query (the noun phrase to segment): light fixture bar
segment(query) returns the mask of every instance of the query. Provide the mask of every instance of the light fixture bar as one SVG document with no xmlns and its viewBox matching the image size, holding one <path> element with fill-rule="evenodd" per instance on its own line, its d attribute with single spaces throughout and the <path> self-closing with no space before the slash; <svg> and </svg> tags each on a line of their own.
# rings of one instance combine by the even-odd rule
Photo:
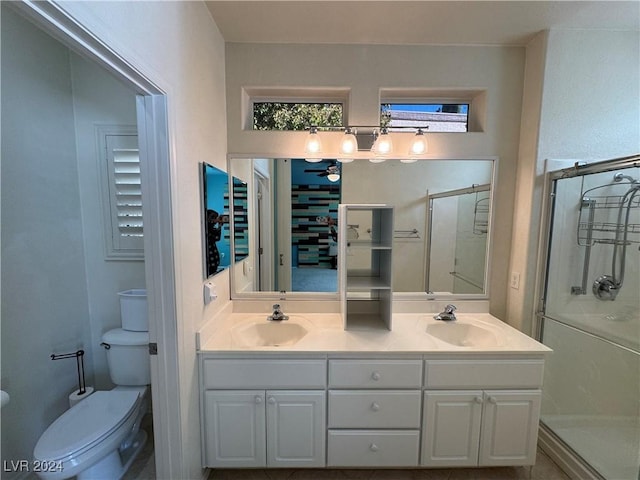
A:
<svg viewBox="0 0 640 480">
<path fill-rule="evenodd" d="M 428 126 L 423 127 L 401 126 L 388 127 L 372 126 L 311 126 L 305 144 L 306 161 L 317 162 L 325 157 L 330 156 L 340 162 L 346 163 L 361 158 L 368 158 L 374 162 L 380 162 L 390 158 L 396 158 L 406 163 L 411 163 L 428 153 L 428 144 L 425 133 Z M 335 152 L 323 152 L 319 132 L 337 132 L 342 130 L 344 133 Z M 415 133 L 407 153 L 401 155 L 395 151 L 391 133 Z M 366 156 L 369 151 L 372 157 Z M 336 145 L 331 141 L 329 145 Z"/>
</svg>

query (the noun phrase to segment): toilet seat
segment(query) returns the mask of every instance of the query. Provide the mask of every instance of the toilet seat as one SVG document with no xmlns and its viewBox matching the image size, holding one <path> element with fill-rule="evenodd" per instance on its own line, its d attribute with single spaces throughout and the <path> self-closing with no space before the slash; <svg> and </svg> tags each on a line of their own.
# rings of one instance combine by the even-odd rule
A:
<svg viewBox="0 0 640 480">
<path fill-rule="evenodd" d="M 96 392 L 64 413 L 50 425 L 40 438 L 34 450 L 34 457 L 41 461 L 59 461 L 68 460 L 82 454 L 102 441 L 129 420 L 134 421 L 132 417 L 136 413 L 140 398 L 139 391 L 133 390 L 112 390 Z"/>
</svg>

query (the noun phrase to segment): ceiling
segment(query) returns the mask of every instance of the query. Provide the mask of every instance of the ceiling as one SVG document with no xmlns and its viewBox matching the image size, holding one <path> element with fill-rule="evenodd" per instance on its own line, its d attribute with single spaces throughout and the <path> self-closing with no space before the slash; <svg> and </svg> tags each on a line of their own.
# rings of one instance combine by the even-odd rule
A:
<svg viewBox="0 0 640 480">
<path fill-rule="evenodd" d="M 551 28 L 571 28 L 630 30 L 640 30 L 640 2 L 636 1 L 386 1 L 272 1 L 206 1 L 207 5 L 226 42 L 263 43 L 386 44 L 510 45 L 525 46 L 539 31 Z"/>
</svg>

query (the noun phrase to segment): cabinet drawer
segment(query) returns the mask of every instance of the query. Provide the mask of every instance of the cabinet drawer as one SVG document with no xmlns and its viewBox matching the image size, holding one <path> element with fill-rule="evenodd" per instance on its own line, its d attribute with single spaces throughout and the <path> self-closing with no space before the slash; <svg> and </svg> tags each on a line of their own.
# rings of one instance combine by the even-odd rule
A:
<svg viewBox="0 0 640 480">
<path fill-rule="evenodd" d="M 322 359 L 305 360 L 261 359 L 205 359 L 203 363 L 203 381 L 205 389 L 248 388 L 275 388 L 279 389 L 294 388 L 326 388 L 326 361 Z"/>
<path fill-rule="evenodd" d="M 416 466 L 418 462 L 419 430 L 328 430 L 328 449 L 327 466 L 356 467 L 401 467 Z"/>
<path fill-rule="evenodd" d="M 420 428 L 421 391 L 388 391 L 372 390 L 366 391 L 334 390 L 329 392 L 329 428 Z"/>
<path fill-rule="evenodd" d="M 492 388 L 538 388 L 542 385 L 544 361 L 535 359 L 525 360 L 504 360 L 493 359 L 489 360 L 425 360 L 425 387 L 434 389 L 479 388 L 483 389 Z"/>
<path fill-rule="evenodd" d="M 420 388 L 422 380 L 422 362 L 418 360 L 329 360 L 329 386 L 335 388 Z"/>
</svg>

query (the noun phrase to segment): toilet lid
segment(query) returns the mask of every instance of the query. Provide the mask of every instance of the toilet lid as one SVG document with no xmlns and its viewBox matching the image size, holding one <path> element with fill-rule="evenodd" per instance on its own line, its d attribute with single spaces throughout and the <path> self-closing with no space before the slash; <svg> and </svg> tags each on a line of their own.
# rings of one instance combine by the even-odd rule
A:
<svg viewBox="0 0 640 480">
<path fill-rule="evenodd" d="M 49 426 L 39 439 L 34 450 L 34 458 L 41 460 L 58 460 L 88 448 L 105 437 L 124 423 L 135 409 L 139 396 L 138 391 L 128 391 L 113 390 L 109 391 L 98 391 L 65 412 Z"/>
</svg>

